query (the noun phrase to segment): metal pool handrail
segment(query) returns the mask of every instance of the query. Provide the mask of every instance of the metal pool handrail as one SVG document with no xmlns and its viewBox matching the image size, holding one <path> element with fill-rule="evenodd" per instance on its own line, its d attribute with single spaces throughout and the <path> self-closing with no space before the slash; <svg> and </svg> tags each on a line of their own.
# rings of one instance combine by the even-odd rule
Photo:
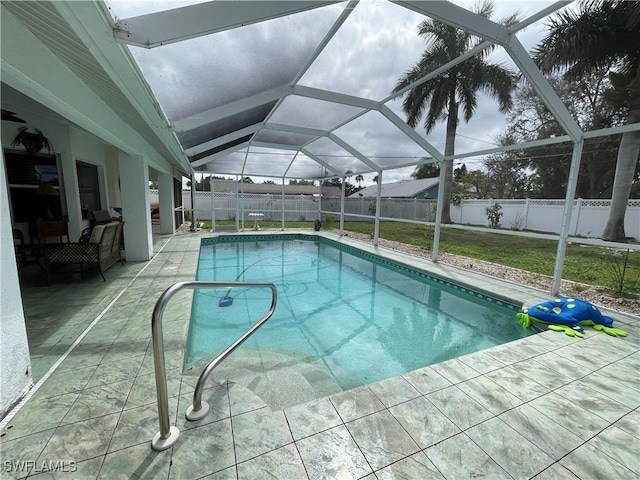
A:
<svg viewBox="0 0 640 480">
<path fill-rule="evenodd" d="M 159 451 L 166 450 L 175 444 L 179 437 L 179 428 L 170 425 L 165 360 L 162 327 L 162 315 L 169 300 L 179 291 L 183 289 L 218 288 L 231 288 L 235 287 L 250 288 L 270 288 L 272 292 L 272 302 L 267 314 L 229 347 L 215 358 L 205 369 L 198 380 L 194 397 L 194 404 L 187 410 L 187 418 L 192 420 L 202 418 L 208 411 L 208 404 L 201 401 L 202 389 L 210 372 L 273 315 L 277 301 L 277 291 L 274 283 L 244 282 L 189 281 L 176 283 L 164 291 L 156 303 L 152 316 L 152 340 L 160 431 L 154 437 L 151 443 L 153 449 Z M 189 411 L 193 411 L 192 417 L 189 418 Z"/>
</svg>

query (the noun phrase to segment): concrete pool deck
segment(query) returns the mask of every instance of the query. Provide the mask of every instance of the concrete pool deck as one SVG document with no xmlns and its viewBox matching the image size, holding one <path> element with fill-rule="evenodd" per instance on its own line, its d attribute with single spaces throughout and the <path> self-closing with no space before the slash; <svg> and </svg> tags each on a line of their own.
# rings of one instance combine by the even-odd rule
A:
<svg viewBox="0 0 640 480">
<path fill-rule="evenodd" d="M 614 313 L 615 326 L 628 332 L 627 338 L 615 338 L 588 328 L 582 340 L 554 332 L 546 332 L 349 391 L 274 412 L 253 392 L 230 381 L 217 384 L 215 371 L 202 397 L 212 406 L 208 416 L 197 422 L 185 422 L 184 413 L 192 398 L 196 377 L 180 377 L 182 344 L 191 295 L 186 292 L 173 298 L 168 306 L 163 321 L 171 422 L 181 430 L 177 444 L 165 452 L 152 451 L 149 440 L 159 431 L 150 332 L 151 312 L 159 295 L 174 282 L 194 279 L 201 238 L 212 235 L 188 233 L 160 238 L 151 262 L 118 264 L 107 271 L 107 283 L 97 276 L 65 283 L 55 279 L 51 287 L 24 285 L 23 298 L 36 385 L 25 402 L 0 423 L 0 478 L 99 478 L 320 479 L 348 478 L 385 479 L 453 479 L 482 477 L 492 479 L 640 479 L 640 317 Z M 477 274 L 386 251 L 390 256 L 504 296 L 531 303 L 548 298 L 544 293 Z M 357 241 L 358 248 L 376 250 Z"/>
</svg>

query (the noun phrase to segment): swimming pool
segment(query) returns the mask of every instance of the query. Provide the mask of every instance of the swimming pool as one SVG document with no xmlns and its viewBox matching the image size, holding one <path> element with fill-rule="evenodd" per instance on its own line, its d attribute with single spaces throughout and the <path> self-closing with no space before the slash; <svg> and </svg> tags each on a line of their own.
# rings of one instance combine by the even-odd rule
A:
<svg viewBox="0 0 640 480">
<path fill-rule="evenodd" d="M 258 235 L 250 237 L 226 236 L 203 240 L 200 251 L 197 280 L 273 282 L 278 290 L 278 305 L 272 318 L 212 373 L 215 379 L 225 378 L 242 383 L 257 391 L 273 406 L 296 401 L 294 397 L 319 397 L 378 381 L 429 365 L 528 336 L 531 332 L 522 328 L 514 315 L 521 307 L 430 275 L 416 269 L 323 237 L 297 235 Z M 183 371 L 198 375 L 207 363 L 262 317 L 269 308 L 271 291 L 239 288 L 231 290 L 200 290 L 195 293 L 184 358 Z M 284 392 L 274 392 L 276 384 L 284 384 Z"/>
</svg>

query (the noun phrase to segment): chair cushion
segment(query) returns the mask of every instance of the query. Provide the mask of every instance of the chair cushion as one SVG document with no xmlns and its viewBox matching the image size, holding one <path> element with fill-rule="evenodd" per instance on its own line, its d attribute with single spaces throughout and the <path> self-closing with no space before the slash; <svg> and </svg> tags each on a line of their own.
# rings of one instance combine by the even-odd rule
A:
<svg viewBox="0 0 640 480">
<path fill-rule="evenodd" d="M 106 227 L 105 225 L 96 225 L 93 229 L 91 233 L 91 235 L 89 239 L 89 243 L 92 243 L 99 244 L 103 235 L 104 231 Z"/>
</svg>

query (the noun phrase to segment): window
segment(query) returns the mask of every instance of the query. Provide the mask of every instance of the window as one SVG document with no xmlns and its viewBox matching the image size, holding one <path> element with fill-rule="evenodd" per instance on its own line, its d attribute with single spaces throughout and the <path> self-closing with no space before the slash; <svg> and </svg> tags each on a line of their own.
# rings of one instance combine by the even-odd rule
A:
<svg viewBox="0 0 640 480">
<path fill-rule="evenodd" d="M 55 155 L 40 155 L 32 156 L 27 154 L 4 151 L 5 161 L 12 213 L 14 222 L 34 222 L 37 218 L 52 219 L 59 219 L 63 216 L 61 199 L 60 195 L 50 193 L 41 196 L 38 191 L 41 185 L 48 184 L 50 192 L 59 192 L 59 180 L 58 169 Z"/>
<path fill-rule="evenodd" d="M 98 178 L 98 171 L 97 166 L 78 161 L 76 163 L 80 201 L 83 219 L 87 219 L 90 211 L 101 210 L 100 201 L 100 196 Z"/>
</svg>

